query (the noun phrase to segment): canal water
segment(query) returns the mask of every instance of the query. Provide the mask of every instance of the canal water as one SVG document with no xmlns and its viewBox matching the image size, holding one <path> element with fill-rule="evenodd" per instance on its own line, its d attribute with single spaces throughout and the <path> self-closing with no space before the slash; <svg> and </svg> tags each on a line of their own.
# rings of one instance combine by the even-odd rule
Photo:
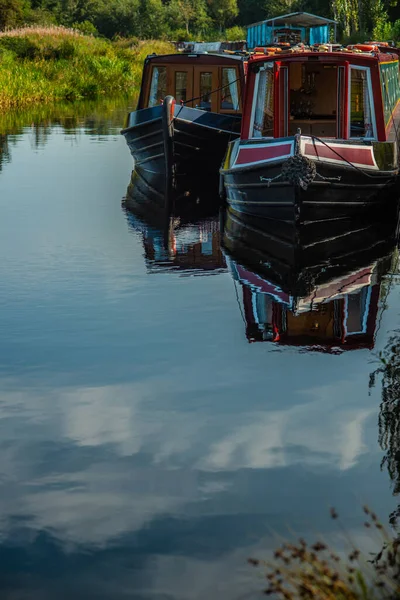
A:
<svg viewBox="0 0 400 600">
<path fill-rule="evenodd" d="M 369 377 L 380 366 L 379 353 L 391 361 L 388 342 L 400 327 L 399 281 L 395 247 L 359 266 L 350 280 L 338 272 L 320 293 L 294 301 L 259 271 L 220 246 L 219 218 L 208 215 L 174 223 L 166 243 L 163 231 L 127 210 L 126 195 L 131 183 L 132 159 L 120 132 L 130 101 L 49 108 L 0 117 L 0 591 L 2 599 L 58 600 L 69 599 L 233 600 L 262 597 L 263 574 L 247 565 L 248 556 L 266 558 L 283 537 L 290 540 L 300 535 L 313 539 L 321 536 L 340 547 L 342 534 L 328 512 L 334 505 L 344 528 L 360 546 L 372 543 L 363 525 L 362 504 L 372 506 L 386 524 L 390 518 L 395 526 L 400 483 L 396 433 L 399 422 L 394 403 L 389 415 L 382 400 L 382 376 Z M 323 317 L 330 309 L 335 326 L 325 337 Z M 331 308 L 309 313 L 317 296 Z M 306 338 L 296 335 L 296 322 L 307 326 Z M 290 315 L 289 302 L 299 320 Z"/>
</svg>

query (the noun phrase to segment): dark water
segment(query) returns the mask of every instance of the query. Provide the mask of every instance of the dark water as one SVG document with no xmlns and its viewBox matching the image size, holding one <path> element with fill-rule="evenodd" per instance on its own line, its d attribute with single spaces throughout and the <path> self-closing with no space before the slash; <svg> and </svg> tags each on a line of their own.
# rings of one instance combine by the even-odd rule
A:
<svg viewBox="0 0 400 600">
<path fill-rule="evenodd" d="M 368 256 L 349 277 L 339 272 L 315 292 L 294 301 L 256 270 L 227 252 L 228 269 L 220 247 L 219 218 L 204 217 L 197 222 L 175 223 L 166 245 L 161 231 L 126 211 L 123 201 L 130 181 L 132 160 L 119 131 L 124 121 L 127 102 L 61 108 L 1 118 L 0 225 L 0 379 L 0 577 L 1 599 L 222 599 L 257 598 L 264 582 L 246 563 L 247 556 L 266 556 L 281 534 L 291 538 L 291 531 L 314 538 L 317 532 L 340 544 L 338 529 L 328 515 L 329 506 L 335 505 L 349 534 L 362 545 L 371 543 L 363 526 L 361 505 L 368 502 L 386 523 L 398 505 L 397 413 L 395 404 L 382 403 L 381 374 L 371 388 L 370 375 L 379 365 L 378 356 L 400 325 L 399 281 L 394 247 Z M 335 316 L 340 308 L 346 316 L 346 331 L 334 329 L 324 336 L 324 314 Z M 299 322 L 307 324 L 307 344 L 295 334 Z M 279 309 L 281 334 L 277 340 L 273 322 Z M 329 308 L 310 313 L 320 303 Z M 397 394 L 396 380 L 388 392 Z M 290 306 L 297 314 L 297 322 L 290 315 Z"/>
</svg>

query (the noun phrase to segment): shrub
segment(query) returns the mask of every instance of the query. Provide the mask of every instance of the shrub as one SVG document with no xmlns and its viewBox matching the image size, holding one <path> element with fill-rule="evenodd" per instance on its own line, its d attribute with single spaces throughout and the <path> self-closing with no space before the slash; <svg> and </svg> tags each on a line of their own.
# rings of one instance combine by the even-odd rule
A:
<svg viewBox="0 0 400 600">
<path fill-rule="evenodd" d="M 245 40 L 246 38 L 246 29 L 242 27 L 238 26 L 235 26 L 230 28 L 226 29 L 225 33 L 225 37 L 227 41 L 236 41 Z"/>
<path fill-rule="evenodd" d="M 82 22 L 77 22 L 72 25 L 72 27 L 75 31 L 79 31 L 81 33 L 85 35 L 91 35 L 95 36 L 99 34 L 95 26 L 92 22 L 86 20 Z"/>
</svg>

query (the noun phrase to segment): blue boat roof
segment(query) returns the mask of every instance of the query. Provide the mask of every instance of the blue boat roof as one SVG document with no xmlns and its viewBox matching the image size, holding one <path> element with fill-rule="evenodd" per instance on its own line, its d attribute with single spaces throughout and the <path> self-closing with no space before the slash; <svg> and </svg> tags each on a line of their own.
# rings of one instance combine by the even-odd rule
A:
<svg viewBox="0 0 400 600">
<path fill-rule="evenodd" d="M 287 25 L 294 25 L 300 27 L 312 27 L 338 23 L 336 21 L 323 17 L 304 12 L 296 12 L 283 15 L 279 15 L 275 17 L 254 23 L 247 26 L 248 29 L 256 25 L 264 24 L 270 24 L 279 27 Z"/>
</svg>

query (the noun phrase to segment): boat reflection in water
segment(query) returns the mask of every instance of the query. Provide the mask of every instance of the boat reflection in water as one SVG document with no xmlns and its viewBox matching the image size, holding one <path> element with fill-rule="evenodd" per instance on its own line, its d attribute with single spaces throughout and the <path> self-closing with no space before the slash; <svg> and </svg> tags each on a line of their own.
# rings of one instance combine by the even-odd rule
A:
<svg viewBox="0 0 400 600">
<path fill-rule="evenodd" d="M 275 225 L 270 230 L 264 221 L 263 229 L 228 210 L 225 221 L 223 240 L 228 266 L 233 277 L 242 287 L 241 309 L 246 323 L 246 336 L 249 342 L 268 341 L 284 345 L 307 346 L 311 349 L 329 352 L 337 352 L 362 348 L 373 348 L 384 276 L 390 271 L 395 253 L 397 234 L 396 218 L 389 223 L 365 223 L 351 226 L 349 222 L 338 224 L 329 237 L 320 230 L 317 223 L 309 223 L 279 231 Z"/>
<path fill-rule="evenodd" d="M 191 188 L 191 194 L 194 199 L 190 207 L 182 208 L 178 211 L 159 211 L 157 203 L 152 203 L 147 191 L 146 201 L 143 202 L 141 186 L 137 184 L 136 175 L 134 171 L 123 204 L 129 225 L 134 230 L 141 233 L 144 250 L 146 265 L 149 272 L 181 271 L 182 273 L 202 275 L 226 272 L 226 265 L 224 255 L 221 249 L 221 238 L 219 218 L 219 201 L 214 198 L 208 198 L 205 191 Z"/>
</svg>

